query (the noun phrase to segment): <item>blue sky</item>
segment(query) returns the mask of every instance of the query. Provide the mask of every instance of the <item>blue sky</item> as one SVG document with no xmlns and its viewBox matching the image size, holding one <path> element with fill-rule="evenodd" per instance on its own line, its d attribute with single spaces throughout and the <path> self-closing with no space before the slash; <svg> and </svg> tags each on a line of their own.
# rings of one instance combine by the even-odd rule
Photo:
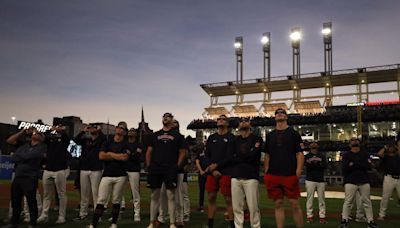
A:
<svg viewBox="0 0 400 228">
<path fill-rule="evenodd" d="M 101 121 L 115 123 L 121 120 L 127 121 L 130 127 L 136 127 L 140 117 L 140 111 L 143 104 L 147 122 L 153 130 L 161 127 L 161 117 L 164 112 L 172 112 L 185 128 L 192 119 L 200 117 L 204 107 L 209 106 L 209 98 L 199 85 L 205 83 L 235 80 L 235 59 L 233 47 L 234 36 L 244 36 L 244 79 L 262 77 L 262 55 L 260 41 L 262 32 L 272 32 L 272 76 L 291 74 L 291 49 L 288 35 L 291 27 L 300 26 L 303 31 L 301 50 L 302 72 L 320 72 L 323 68 L 323 46 L 320 32 L 323 22 L 333 21 L 333 54 L 334 70 L 396 63 L 400 63 L 399 27 L 400 21 L 400 1 L 375 1 L 371 0 L 347 1 L 310 1 L 303 0 L 291 1 L 221 0 L 217 1 L 173 0 L 166 1 L 144 0 L 77 0 L 63 1 L 59 0 L 23 1 L 1 0 L 0 8 L 0 122 L 11 123 L 11 116 L 16 116 L 18 120 L 34 121 L 40 118 L 50 124 L 53 116 L 79 115 L 85 122 Z"/>
</svg>

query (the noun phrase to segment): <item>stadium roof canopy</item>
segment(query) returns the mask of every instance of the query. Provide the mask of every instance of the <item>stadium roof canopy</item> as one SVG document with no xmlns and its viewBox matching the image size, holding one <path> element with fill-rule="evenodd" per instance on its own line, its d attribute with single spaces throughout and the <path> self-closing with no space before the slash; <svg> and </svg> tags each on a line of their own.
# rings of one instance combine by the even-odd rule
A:
<svg viewBox="0 0 400 228">
<path fill-rule="evenodd" d="M 221 115 L 229 115 L 229 111 L 224 107 L 207 107 L 209 108 L 205 108 L 205 111 L 210 119 L 212 119 L 216 118 Z"/>
<path fill-rule="evenodd" d="M 234 106 L 233 107 L 234 113 L 239 117 L 250 117 L 259 116 L 259 114 L 257 108 L 253 105 L 236 105 Z"/>
<path fill-rule="evenodd" d="M 294 108 L 298 114 L 311 114 L 322 113 L 324 110 L 321 105 L 318 99 L 315 101 L 311 101 L 295 102 L 294 104 Z"/>
<path fill-rule="evenodd" d="M 262 78 L 256 79 L 243 80 L 243 83 L 238 83 L 235 81 L 231 81 L 215 83 L 203 84 L 201 86 L 205 92 L 209 94 L 211 97 L 226 96 L 231 96 L 241 94 L 249 94 L 273 92 L 308 89 L 343 86 L 377 83 L 398 81 L 400 76 L 400 64 L 393 65 L 389 65 L 372 67 L 333 71 L 331 75 L 327 75 L 323 72 L 304 74 L 300 75 L 300 79 L 294 79 L 292 75 L 284 76 L 272 77 L 271 81 L 267 81 Z"/>
</svg>

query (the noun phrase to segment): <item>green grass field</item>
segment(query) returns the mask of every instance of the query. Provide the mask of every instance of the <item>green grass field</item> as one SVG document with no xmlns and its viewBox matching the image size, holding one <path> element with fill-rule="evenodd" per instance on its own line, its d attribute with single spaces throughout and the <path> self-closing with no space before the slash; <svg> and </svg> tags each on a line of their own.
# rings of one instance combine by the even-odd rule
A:
<svg viewBox="0 0 400 228">
<path fill-rule="evenodd" d="M 134 223 L 132 217 L 132 203 L 129 202 L 131 198 L 128 185 L 125 192 L 125 197 L 127 201 L 127 209 L 118 224 L 119 227 L 147 227 L 149 220 L 149 196 L 150 190 L 146 188 L 143 182 L 141 187 L 142 199 L 142 222 L 139 224 Z M 40 227 L 55 227 L 59 228 L 80 227 L 84 227 L 89 224 L 90 220 L 77 222 L 72 220 L 79 214 L 75 209 L 79 201 L 78 191 L 68 190 L 68 202 L 67 223 L 62 225 L 55 225 L 54 223 L 57 217 L 57 213 L 51 210 L 49 223 L 41 225 Z M 191 214 L 190 221 L 186 227 L 202 227 L 207 224 L 207 215 L 204 213 L 197 212 L 198 200 L 198 190 L 197 183 L 190 183 Z M 343 200 L 337 199 L 326 199 L 328 224 L 321 225 L 317 222 L 306 224 L 306 227 L 338 227 Z M 275 227 L 273 204 L 266 196 L 266 191 L 264 186 L 260 185 L 260 206 L 262 214 L 261 222 L 263 227 Z M 400 227 L 400 208 L 396 207 L 396 200 L 391 200 L 389 204 L 388 217 L 386 221 L 382 222 L 377 222 L 380 227 Z M 8 187 L 9 183 L 5 181 L 1 181 L 0 204 L 0 217 L 2 221 L 6 217 L 8 210 L 6 207 L 8 203 L 9 197 Z M 223 219 L 224 204 L 221 196 L 218 196 L 218 205 L 219 209 L 215 221 L 215 227 L 219 227 L 223 228 L 227 227 L 227 223 Z M 295 227 L 293 221 L 289 207 L 286 204 L 286 227 Z M 109 227 L 110 223 L 106 219 L 110 217 L 110 210 L 103 215 L 103 222 L 100 223 L 99 227 Z M 374 217 L 376 217 L 379 209 L 379 201 L 373 200 Z M 350 227 L 366 227 L 365 223 L 350 222 Z M 372 195 L 381 196 L 381 189 L 372 189 Z M 339 187 L 328 187 L 327 190 L 334 191 L 343 191 L 343 188 Z M 301 197 L 301 206 L 305 214 L 305 199 Z M 316 201 L 314 201 L 315 209 L 317 206 Z M 248 223 L 245 227 L 250 227 Z M 317 212 L 314 213 L 317 217 Z"/>
</svg>

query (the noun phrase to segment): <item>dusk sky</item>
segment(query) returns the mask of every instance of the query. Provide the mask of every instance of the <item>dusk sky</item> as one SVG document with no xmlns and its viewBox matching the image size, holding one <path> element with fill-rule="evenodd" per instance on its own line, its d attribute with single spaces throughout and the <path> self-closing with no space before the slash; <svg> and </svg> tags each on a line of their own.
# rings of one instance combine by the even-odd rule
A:
<svg viewBox="0 0 400 228">
<path fill-rule="evenodd" d="M 181 130 L 186 134 L 194 132 L 184 130 L 193 118 L 199 118 L 210 102 L 207 94 L 201 89 L 200 84 L 235 80 L 235 58 L 233 45 L 235 36 L 244 36 L 244 79 L 262 77 L 262 55 L 260 39 L 263 32 L 272 32 L 272 76 L 286 75 L 292 72 L 292 56 L 289 35 L 290 28 L 297 26 L 302 27 L 301 56 L 302 73 L 323 71 L 323 46 L 321 32 L 323 22 L 333 21 L 333 70 L 400 63 L 400 1 L 352 0 L 287 1 L 225 0 L 170 0 L 166 1 L 144 0 L 52 0 L 30 1 L 0 0 L 0 122 L 10 123 L 13 115 L 19 120 L 34 121 L 41 119 L 48 124 L 52 124 L 52 118 L 72 115 L 81 117 L 84 122 L 107 122 L 107 118 L 113 124 L 125 119 L 129 127 L 137 127 L 143 104 L 146 120 L 154 131 L 161 128 L 161 117 L 164 112 L 172 112 L 181 123 Z M 397 95 L 389 96 L 384 99 L 398 99 Z"/>
</svg>

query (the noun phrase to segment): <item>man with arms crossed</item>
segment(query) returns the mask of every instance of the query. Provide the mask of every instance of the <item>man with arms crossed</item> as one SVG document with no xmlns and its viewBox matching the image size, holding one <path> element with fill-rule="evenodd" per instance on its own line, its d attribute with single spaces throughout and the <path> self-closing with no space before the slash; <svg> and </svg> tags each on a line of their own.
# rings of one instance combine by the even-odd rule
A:
<svg viewBox="0 0 400 228">
<path fill-rule="evenodd" d="M 231 183 L 232 199 L 235 227 L 238 228 L 243 228 L 244 222 L 244 210 L 245 200 L 246 200 L 250 214 L 250 223 L 252 228 L 261 228 L 260 220 L 259 199 L 259 177 L 262 141 L 261 137 L 254 135 L 251 130 L 250 121 L 247 119 L 242 119 L 239 125 L 239 131 L 240 135 L 237 135 L 229 147 L 229 151 L 233 157 L 233 170 Z"/>
<path fill-rule="evenodd" d="M 284 227 L 285 215 L 283 204 L 283 199 L 285 195 L 288 199 L 291 206 L 296 227 L 303 227 L 304 225 L 302 211 L 299 205 L 300 190 L 298 177 L 301 175 L 304 162 L 304 155 L 301 148 L 302 139 L 297 131 L 287 125 L 288 115 L 284 109 L 279 108 L 275 111 L 276 129 L 267 134 L 266 138 L 264 164 L 265 172 L 264 181 L 268 192 L 268 196 L 275 202 L 275 212 L 276 226 L 279 228 Z"/>
<path fill-rule="evenodd" d="M 99 186 L 97 203 L 90 228 L 96 228 L 99 220 L 101 218 L 105 208 L 105 204 L 107 203 L 110 192 L 112 192 L 112 223 L 110 228 L 116 228 L 119 215 L 121 202 L 124 188 L 127 178 L 125 163 L 131 153 L 127 143 L 124 138 L 127 127 L 126 122 L 120 122 L 115 129 L 115 136 L 104 143 L 99 154 L 99 159 L 104 161 L 104 171 Z"/>
<path fill-rule="evenodd" d="M 176 228 L 175 223 L 175 192 L 177 185 L 177 180 L 178 170 L 181 166 L 186 155 L 186 150 L 183 136 L 173 129 L 173 115 L 170 113 L 165 113 L 162 118 L 163 128 L 154 134 L 146 152 L 146 164 L 148 168 L 148 186 L 151 190 L 150 221 L 148 228 L 152 228 L 157 226 L 157 212 L 159 211 L 160 199 L 160 192 L 162 184 L 164 183 L 167 190 L 168 207 L 168 211 L 170 218 L 170 228 Z"/>
</svg>

